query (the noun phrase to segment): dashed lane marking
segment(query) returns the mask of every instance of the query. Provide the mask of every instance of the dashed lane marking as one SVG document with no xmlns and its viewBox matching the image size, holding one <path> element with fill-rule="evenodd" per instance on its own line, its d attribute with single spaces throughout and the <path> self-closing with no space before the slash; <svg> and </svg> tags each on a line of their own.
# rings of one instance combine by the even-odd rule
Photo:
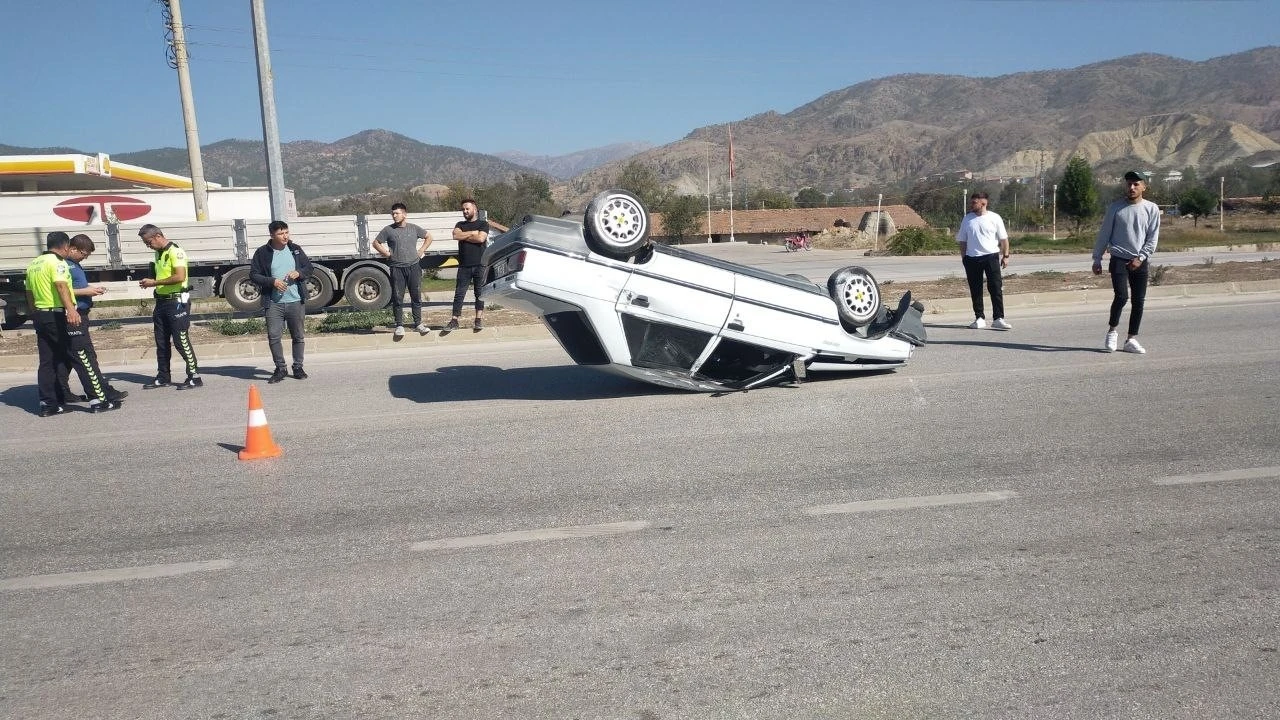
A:
<svg viewBox="0 0 1280 720">
<path fill-rule="evenodd" d="M 134 580 L 162 578 L 200 572 L 224 570 L 234 565 L 230 559 L 117 568 L 100 570 L 51 574 L 11 578 L 0 580 L 0 591 L 16 590 L 43 589 Z"/>
<path fill-rule="evenodd" d="M 842 514 L 883 511 L 1004 501 L 1018 496 L 1016 492 L 1004 490 L 973 493 L 895 498 L 806 507 L 803 511 L 807 514 L 814 515 Z"/>
<path fill-rule="evenodd" d="M 649 523 L 642 521 L 631 521 L 605 524 L 548 528 L 449 538 L 420 542 L 411 546 L 412 551 L 424 551 L 471 548 L 553 540 L 588 538 L 636 532 L 649 527 Z"/>
<path fill-rule="evenodd" d="M 1153 484 L 1160 485 L 1174 485 L 1225 482 L 1243 480 L 1266 479 L 1280 479 L 1280 466 L 1251 468 L 1201 473 L 1166 477 L 1153 480 Z"/>
</svg>

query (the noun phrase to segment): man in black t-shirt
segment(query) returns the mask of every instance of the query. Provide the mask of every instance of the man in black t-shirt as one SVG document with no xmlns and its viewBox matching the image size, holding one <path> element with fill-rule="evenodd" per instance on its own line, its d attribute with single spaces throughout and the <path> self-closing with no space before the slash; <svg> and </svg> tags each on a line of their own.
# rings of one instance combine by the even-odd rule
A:
<svg viewBox="0 0 1280 720">
<path fill-rule="evenodd" d="M 452 310 L 452 318 L 441 332 L 442 335 L 458 329 L 464 297 L 469 283 L 473 288 L 475 303 L 475 319 L 472 331 L 477 332 L 483 330 L 483 317 L 484 303 L 481 297 L 485 267 L 482 263 L 482 257 L 490 228 L 486 220 L 477 220 L 478 209 L 474 200 L 469 198 L 462 201 L 461 206 L 465 221 L 458 222 L 452 232 L 453 239 L 458 242 L 458 256 L 459 264 Z"/>
</svg>

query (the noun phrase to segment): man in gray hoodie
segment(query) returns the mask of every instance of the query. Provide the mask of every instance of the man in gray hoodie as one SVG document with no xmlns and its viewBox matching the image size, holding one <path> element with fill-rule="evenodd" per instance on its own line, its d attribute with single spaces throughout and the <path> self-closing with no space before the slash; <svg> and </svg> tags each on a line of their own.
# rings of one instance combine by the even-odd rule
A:
<svg viewBox="0 0 1280 720">
<path fill-rule="evenodd" d="M 1104 346 L 1107 352 L 1115 351 L 1118 344 L 1117 327 L 1126 302 L 1131 301 L 1127 340 L 1122 349 L 1126 352 L 1142 354 L 1146 352 L 1137 339 L 1142 319 L 1146 291 L 1148 285 L 1150 256 L 1156 251 L 1160 226 L 1160 210 L 1156 204 L 1143 198 L 1149 179 L 1148 175 L 1139 171 L 1129 171 L 1124 176 L 1126 187 L 1125 197 L 1112 203 L 1107 209 L 1098 234 L 1092 256 L 1092 270 L 1095 275 L 1102 274 L 1102 257 L 1105 250 L 1110 254 L 1109 268 L 1114 294 Z"/>
</svg>

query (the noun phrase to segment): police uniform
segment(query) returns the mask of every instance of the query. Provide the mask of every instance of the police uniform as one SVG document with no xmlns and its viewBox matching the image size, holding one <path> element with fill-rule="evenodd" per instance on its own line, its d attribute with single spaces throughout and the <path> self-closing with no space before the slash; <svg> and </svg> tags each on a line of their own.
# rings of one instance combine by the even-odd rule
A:
<svg viewBox="0 0 1280 720">
<path fill-rule="evenodd" d="M 171 383 L 170 361 L 171 357 L 170 346 L 177 349 L 185 364 L 187 380 L 184 387 L 201 386 L 196 356 L 189 337 L 190 320 L 188 303 L 185 295 L 187 288 L 184 284 L 155 285 L 154 292 L 153 326 L 158 369 L 156 379 L 146 387 L 158 387 Z M 186 269 L 188 261 L 185 251 L 170 241 L 164 248 L 154 251 L 153 276 L 157 281 L 172 276 L 177 268 Z"/>
<path fill-rule="evenodd" d="M 107 382 L 102 376 L 83 326 L 71 326 L 67 323 L 65 307 L 55 284 L 66 283 L 70 288 L 71 278 L 67 263 L 53 251 L 46 251 L 33 260 L 26 269 L 25 282 L 33 300 L 32 317 L 35 326 L 39 361 L 37 376 L 41 415 L 62 413 L 62 404 L 67 399 L 59 396 L 57 364 L 67 361 L 75 368 L 85 392 L 93 401 L 92 410 L 113 409 L 114 405 L 107 403 Z"/>
</svg>

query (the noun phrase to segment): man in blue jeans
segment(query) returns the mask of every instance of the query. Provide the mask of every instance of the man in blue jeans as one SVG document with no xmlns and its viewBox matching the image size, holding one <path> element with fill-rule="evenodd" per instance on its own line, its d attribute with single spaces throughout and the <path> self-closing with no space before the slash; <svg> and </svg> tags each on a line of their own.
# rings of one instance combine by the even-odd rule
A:
<svg viewBox="0 0 1280 720">
<path fill-rule="evenodd" d="M 302 248 L 291 241 L 287 222 L 276 220 L 269 224 L 270 240 L 256 251 L 251 262 L 251 279 L 261 288 L 268 340 L 275 368 L 267 383 L 276 384 L 289 376 L 282 346 L 283 329 L 287 326 L 291 340 L 293 377 L 300 380 L 309 377 L 303 368 L 305 340 L 304 334 L 306 283 L 312 272 L 312 265 Z"/>
</svg>

